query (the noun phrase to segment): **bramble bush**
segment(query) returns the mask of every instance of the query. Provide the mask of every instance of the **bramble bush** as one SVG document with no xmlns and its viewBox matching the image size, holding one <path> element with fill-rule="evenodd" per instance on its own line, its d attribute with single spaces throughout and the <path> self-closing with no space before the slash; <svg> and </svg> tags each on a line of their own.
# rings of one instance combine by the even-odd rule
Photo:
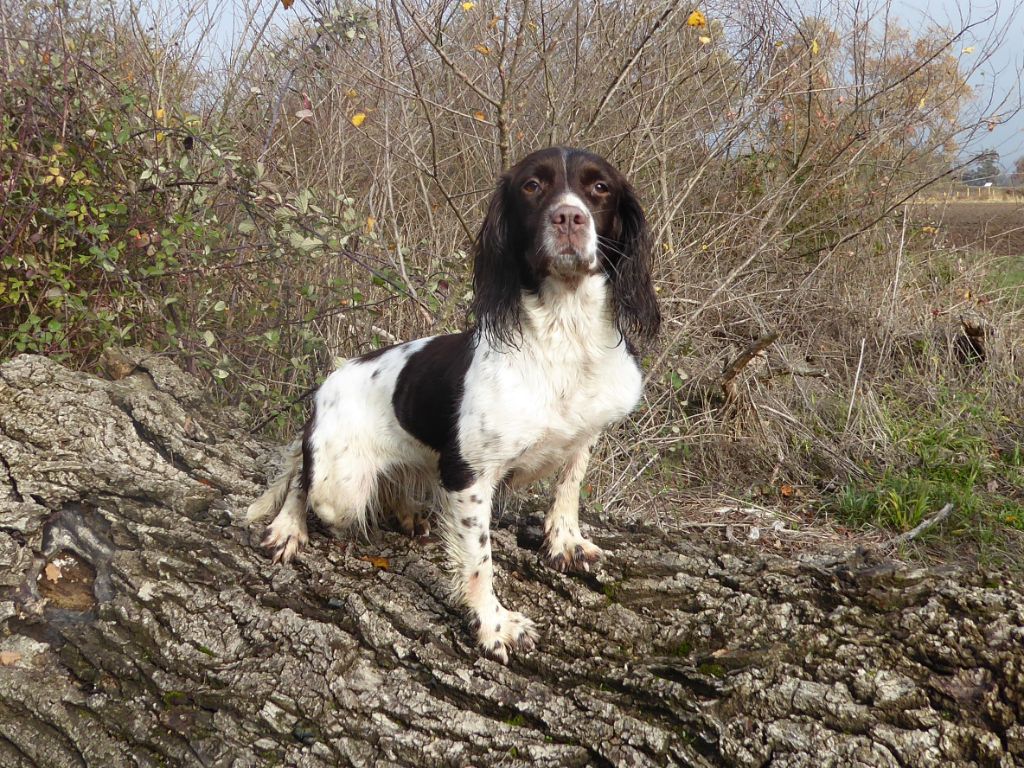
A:
<svg viewBox="0 0 1024 768">
<path fill-rule="evenodd" d="M 357 305 L 364 300 L 360 286 L 340 267 L 328 280 L 306 285 L 285 285 L 286 277 L 312 262 L 337 261 L 355 232 L 372 239 L 350 198 L 334 194 L 325 207 L 311 190 L 283 191 L 269 178 L 262 163 L 242 160 L 231 134 L 208 124 L 199 115 L 154 102 L 123 69 L 107 40 L 80 34 L 78 41 L 66 40 L 64 49 L 18 43 L 18 65 L 8 72 L 0 96 L 0 206 L 4 211 L 0 257 L 0 358 L 22 351 L 46 354 L 76 365 L 93 365 L 107 345 L 137 345 L 179 355 L 189 370 L 206 372 L 223 383 L 222 392 L 235 402 L 258 393 L 274 407 L 281 390 L 244 374 L 265 355 L 286 356 L 292 363 L 285 375 L 305 385 L 327 354 L 321 338 L 310 330 L 307 322 L 339 305 Z M 374 284 L 396 295 L 402 287 L 386 270 L 369 269 Z M 292 291 L 308 305 L 302 312 L 307 323 L 279 323 L 274 318 L 293 316 Z"/>
</svg>

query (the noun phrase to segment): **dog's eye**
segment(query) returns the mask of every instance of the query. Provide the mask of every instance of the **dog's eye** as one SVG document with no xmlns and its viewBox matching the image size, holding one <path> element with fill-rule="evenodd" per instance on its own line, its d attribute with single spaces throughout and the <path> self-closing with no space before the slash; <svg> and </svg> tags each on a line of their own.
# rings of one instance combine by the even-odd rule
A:
<svg viewBox="0 0 1024 768">
<path fill-rule="evenodd" d="M 594 192 L 600 195 L 608 194 L 609 188 L 607 184 L 599 181 L 594 184 L 593 187 Z"/>
<path fill-rule="evenodd" d="M 533 194 L 540 190 L 541 186 L 540 186 L 539 182 L 534 179 L 530 179 L 523 184 L 523 190 L 529 194 Z"/>
</svg>

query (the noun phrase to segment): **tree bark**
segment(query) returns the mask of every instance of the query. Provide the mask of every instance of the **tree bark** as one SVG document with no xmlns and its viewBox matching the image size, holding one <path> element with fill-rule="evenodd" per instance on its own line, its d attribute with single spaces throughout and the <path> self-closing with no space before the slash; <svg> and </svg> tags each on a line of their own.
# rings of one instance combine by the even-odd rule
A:
<svg viewBox="0 0 1024 768">
<path fill-rule="evenodd" d="M 540 646 L 502 666 L 477 655 L 463 618 L 447 599 L 448 578 L 439 541 L 413 542 L 389 531 L 345 542 L 316 530 L 300 562 L 273 568 L 259 546 L 262 530 L 245 525 L 243 509 L 262 489 L 272 448 L 248 435 L 240 413 L 205 406 L 198 384 L 164 359 L 129 350 L 109 358 L 117 381 L 76 373 L 44 358 L 22 355 L 0 369 L 0 766 L 48 766 L 623 765 L 762 766 L 1013 766 L 1024 762 L 1024 619 L 1020 589 L 1010 576 L 905 567 L 863 553 L 782 558 L 758 550 L 698 539 L 626 517 L 583 515 L 608 558 L 593 574 L 561 575 L 540 563 L 541 512 L 496 514 L 494 539 L 499 596 L 539 622 Z"/>
</svg>

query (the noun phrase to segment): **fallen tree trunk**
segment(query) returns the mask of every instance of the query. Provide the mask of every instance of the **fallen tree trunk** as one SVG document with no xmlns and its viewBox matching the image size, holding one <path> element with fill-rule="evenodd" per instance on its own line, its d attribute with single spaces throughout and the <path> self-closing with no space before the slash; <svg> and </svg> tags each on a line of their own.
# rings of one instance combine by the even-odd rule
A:
<svg viewBox="0 0 1024 768">
<path fill-rule="evenodd" d="M 316 532 L 300 563 L 272 568 L 239 514 L 262 486 L 269 447 L 249 437 L 238 413 L 208 411 L 194 382 L 165 360 L 131 351 L 112 360 L 120 378 L 111 382 L 71 371 L 40 357 L 22 356 L 0 367 L 0 614 L 0 766 L 513 765 L 540 761 L 547 765 L 1012 766 L 1024 760 L 1024 636 L 1021 591 L 1009 580 L 896 566 L 861 556 L 786 559 L 627 522 L 592 518 L 596 541 L 611 554 L 596 573 L 566 576 L 540 565 L 541 515 L 501 515 L 494 534 L 499 592 L 506 604 L 538 620 L 540 646 L 504 667 L 477 656 L 462 618 L 446 599 L 447 578 L 438 542 L 417 543 L 385 531 L 370 541 L 343 542 Z"/>
</svg>

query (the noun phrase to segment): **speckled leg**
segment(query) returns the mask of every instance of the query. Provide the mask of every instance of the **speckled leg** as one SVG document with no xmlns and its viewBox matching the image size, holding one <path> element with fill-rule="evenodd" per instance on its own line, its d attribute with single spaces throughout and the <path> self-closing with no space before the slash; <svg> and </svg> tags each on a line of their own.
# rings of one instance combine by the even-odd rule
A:
<svg viewBox="0 0 1024 768">
<path fill-rule="evenodd" d="M 455 568 L 455 595 L 470 612 L 472 626 L 476 631 L 478 644 L 484 654 L 506 665 L 512 650 L 530 650 L 533 646 L 537 636 L 533 622 L 523 614 L 508 610 L 498 601 L 493 588 L 493 564 L 489 526 L 494 484 L 488 481 L 479 481 L 463 491 L 446 493 L 445 506 L 446 511 L 444 538 Z"/>
</svg>

